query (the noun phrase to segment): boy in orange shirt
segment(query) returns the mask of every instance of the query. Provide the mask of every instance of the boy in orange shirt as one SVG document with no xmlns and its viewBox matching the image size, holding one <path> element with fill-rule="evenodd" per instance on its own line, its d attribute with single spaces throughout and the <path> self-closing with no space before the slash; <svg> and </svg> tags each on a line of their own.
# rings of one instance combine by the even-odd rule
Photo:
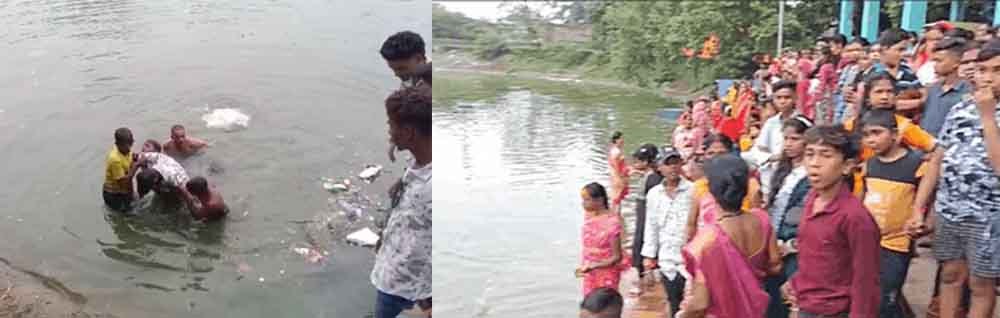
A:
<svg viewBox="0 0 1000 318">
<path fill-rule="evenodd" d="M 862 88 L 863 92 L 860 109 L 857 117 L 848 119 L 842 124 L 847 131 L 854 132 L 861 129 L 856 124 L 856 118 L 862 118 L 869 112 L 877 109 L 895 111 L 897 89 L 895 79 L 886 72 L 875 72 L 867 77 Z M 943 156 L 943 152 L 938 148 L 936 139 L 907 118 L 899 115 L 894 115 L 897 135 L 901 144 L 915 150 L 919 150 L 939 158 Z M 864 162 L 875 155 L 875 151 L 867 145 L 862 145 L 859 162 Z M 854 193 L 859 196 L 863 190 L 862 183 L 862 174 L 856 173 L 854 180 Z M 936 183 L 938 176 L 937 171 L 930 171 L 926 176 L 932 183 Z"/>
</svg>

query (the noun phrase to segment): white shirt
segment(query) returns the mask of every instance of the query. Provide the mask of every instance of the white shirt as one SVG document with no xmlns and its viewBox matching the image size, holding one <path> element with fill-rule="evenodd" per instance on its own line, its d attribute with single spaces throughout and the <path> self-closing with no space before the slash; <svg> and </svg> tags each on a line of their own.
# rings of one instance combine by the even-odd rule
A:
<svg viewBox="0 0 1000 318">
<path fill-rule="evenodd" d="M 376 256 L 370 279 L 375 287 L 382 292 L 414 301 L 431 297 L 431 278 L 432 214 L 431 163 L 421 167 L 410 166 L 402 176 L 403 192 L 399 204 L 392 210 L 382 237 L 382 244 Z"/>
<path fill-rule="evenodd" d="M 783 149 L 783 120 L 780 113 L 766 120 L 757 139 L 755 141 L 754 147 L 749 151 L 742 155 L 744 159 L 751 167 L 760 169 L 760 183 L 762 191 L 766 198 L 767 193 L 770 188 L 770 180 L 773 173 L 773 167 L 762 166 L 766 161 L 775 155 L 780 154 Z M 794 112 L 789 118 L 796 115 Z"/>
<path fill-rule="evenodd" d="M 937 80 L 936 74 L 934 68 L 935 62 L 931 61 L 927 61 L 917 70 L 916 75 L 919 81 L 924 87 L 928 87 L 934 84 Z"/>
<path fill-rule="evenodd" d="M 753 148 L 741 155 L 746 162 L 753 168 L 758 168 L 766 161 L 776 154 L 780 153 L 785 144 L 785 139 L 784 135 L 781 131 L 782 122 L 781 118 L 781 114 L 777 114 L 764 121 L 764 125 L 760 127 L 760 133 L 754 141 Z"/>
<path fill-rule="evenodd" d="M 166 183 L 176 187 L 182 187 L 189 179 L 189 178 L 185 170 L 176 160 L 165 154 L 157 152 L 144 152 L 139 154 L 139 157 L 145 159 L 150 163 L 149 167 L 159 173 L 163 178 Z"/>
<path fill-rule="evenodd" d="M 779 228 L 784 217 L 783 215 L 791 198 L 791 195 L 797 185 L 807 174 L 804 166 L 800 166 L 792 169 L 792 171 L 785 177 L 781 187 L 775 197 L 773 206 L 769 212 L 772 226 L 776 232 Z"/>
<path fill-rule="evenodd" d="M 783 146 L 783 139 L 781 114 L 777 114 L 766 120 L 762 127 L 759 135 L 750 151 L 744 153 L 742 156 L 748 163 L 755 167 L 759 167 L 775 154 L 781 153 Z"/>
<path fill-rule="evenodd" d="M 683 276 L 690 277 L 685 271 L 681 250 L 686 242 L 685 231 L 688 217 L 691 207 L 691 202 L 693 183 L 682 178 L 673 197 L 668 196 L 663 184 L 657 185 L 651 189 L 647 195 L 647 207 L 644 234 L 644 240 L 640 255 L 649 258 L 657 258 L 660 271 L 668 278 L 673 280 L 679 272 Z"/>
</svg>

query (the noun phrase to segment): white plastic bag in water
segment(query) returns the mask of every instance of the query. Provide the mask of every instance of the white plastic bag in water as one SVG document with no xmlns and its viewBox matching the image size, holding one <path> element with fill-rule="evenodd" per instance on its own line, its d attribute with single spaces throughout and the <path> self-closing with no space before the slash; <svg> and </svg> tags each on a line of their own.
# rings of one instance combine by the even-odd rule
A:
<svg viewBox="0 0 1000 318">
<path fill-rule="evenodd" d="M 367 227 L 363 229 L 350 234 L 345 238 L 350 242 L 358 245 L 365 246 L 373 246 L 378 242 L 379 236 Z"/>
<path fill-rule="evenodd" d="M 213 112 L 202 116 L 202 120 L 205 121 L 208 128 L 218 128 L 228 132 L 247 128 L 251 117 L 234 108 L 213 109 Z"/>
</svg>

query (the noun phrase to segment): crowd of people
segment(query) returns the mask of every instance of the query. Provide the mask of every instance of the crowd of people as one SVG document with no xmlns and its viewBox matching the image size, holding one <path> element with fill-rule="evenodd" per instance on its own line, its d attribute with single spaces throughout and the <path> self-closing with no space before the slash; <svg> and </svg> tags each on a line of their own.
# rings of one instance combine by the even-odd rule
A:
<svg viewBox="0 0 1000 318">
<path fill-rule="evenodd" d="M 389 160 L 395 162 L 397 150 L 411 153 L 404 174 L 389 188 L 390 208 L 375 249 L 375 259 L 370 278 L 376 290 L 374 314 L 375 318 L 393 318 L 407 311 L 411 316 L 430 317 L 432 309 L 431 285 L 432 175 L 432 126 L 431 103 L 432 65 L 426 57 L 424 42 L 420 35 L 411 31 L 403 31 L 392 35 L 384 41 L 379 53 L 401 82 L 400 88 L 391 93 L 384 101 L 389 139 Z M 229 211 L 220 192 L 203 177 L 190 177 L 179 161 L 201 152 L 209 143 L 187 136 L 184 126 L 176 125 L 171 130 L 170 140 L 162 144 L 151 139 L 144 143 L 140 153 L 133 153 L 134 136 L 128 128 L 120 128 L 114 131 L 114 145 L 107 155 L 103 196 L 106 206 L 117 213 L 128 213 L 135 210 L 134 203 L 150 192 L 155 192 L 154 200 L 166 203 L 183 203 L 183 208 L 174 209 L 181 212 L 185 207 L 193 219 L 207 221 L 222 221 Z"/>
<path fill-rule="evenodd" d="M 813 48 L 789 50 L 775 58 L 760 54 L 752 79 L 739 81 L 723 93 L 691 99 L 664 147 L 647 142 L 626 157 L 623 134 L 614 132 L 608 149 L 609 188 L 595 182 L 582 187 L 581 195 L 585 212 L 582 258 L 576 274 L 583 279 L 582 317 L 620 317 L 623 302 L 618 291 L 623 273 L 635 273 L 662 282 L 668 304 L 664 309 L 677 317 L 913 317 L 912 311 L 902 292 L 917 245 L 930 247 L 938 265 L 928 317 L 993 317 L 1000 266 L 1000 120 L 996 110 L 1000 92 L 1000 43 L 995 29 L 985 24 L 969 31 L 943 21 L 926 24 L 920 35 L 899 29 L 886 29 L 875 39 L 857 38 L 851 41 L 832 31 L 819 36 Z M 635 231 L 626 234 L 622 213 L 635 215 Z M 627 286 L 631 294 L 642 292 L 638 286 Z"/>
</svg>

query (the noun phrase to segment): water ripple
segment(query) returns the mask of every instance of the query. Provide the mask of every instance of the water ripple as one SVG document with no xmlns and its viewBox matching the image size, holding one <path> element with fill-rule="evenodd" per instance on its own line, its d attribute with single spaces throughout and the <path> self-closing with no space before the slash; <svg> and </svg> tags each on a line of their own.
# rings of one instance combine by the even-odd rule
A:
<svg viewBox="0 0 1000 318">
<path fill-rule="evenodd" d="M 446 290 L 441 297 L 450 299 L 448 293 L 460 293 L 453 298 L 460 300 L 441 308 L 443 313 L 460 313 L 474 317 L 555 317 L 572 315 L 579 296 L 579 281 L 573 278 L 572 271 L 578 259 L 579 228 L 582 223 L 578 190 L 585 183 L 595 181 L 607 184 L 606 143 L 612 130 L 625 130 L 628 150 L 642 142 L 661 143 L 667 124 L 657 115 L 658 105 L 632 105 L 627 93 L 607 92 L 626 97 L 590 101 L 556 94 L 547 94 L 519 83 L 515 85 L 492 87 L 497 95 L 493 100 L 465 101 L 459 99 L 449 104 L 436 104 L 433 116 L 436 156 L 438 160 L 438 185 L 444 193 L 464 193 L 457 198 L 449 197 L 436 200 L 438 226 L 445 228 L 443 236 L 461 238 L 435 244 L 435 265 L 452 269 L 448 279 L 437 282 Z"/>
</svg>

